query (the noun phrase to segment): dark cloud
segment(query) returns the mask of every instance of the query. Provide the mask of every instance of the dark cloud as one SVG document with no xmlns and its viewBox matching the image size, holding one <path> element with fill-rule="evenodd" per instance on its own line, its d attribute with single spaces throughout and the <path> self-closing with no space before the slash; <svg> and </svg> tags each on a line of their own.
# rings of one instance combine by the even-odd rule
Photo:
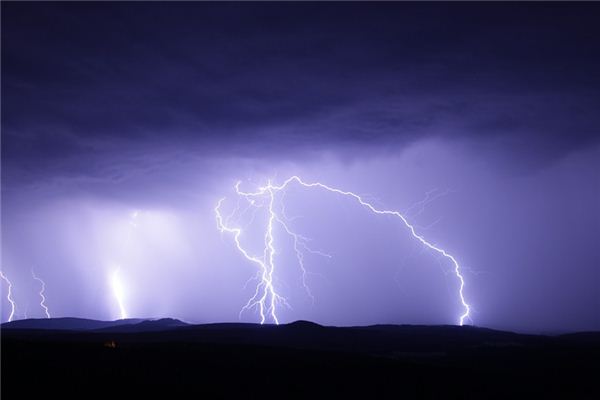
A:
<svg viewBox="0 0 600 400">
<path fill-rule="evenodd" d="M 438 5 L 426 4 L 124 4 L 8 4 L 3 4 L 2 30 L 3 160 L 62 157 L 78 153 L 93 153 L 116 144 L 130 146 L 140 140 L 153 143 L 178 142 L 207 149 L 227 148 L 233 141 L 243 139 L 245 144 L 230 151 L 255 154 L 252 143 L 267 140 L 276 148 L 308 149 L 345 143 L 386 147 L 430 135 L 504 142 L 528 148 L 524 157 L 552 158 L 595 141 L 598 136 L 600 97 L 600 56 L 597 50 L 599 5 L 527 4 Z"/>
</svg>

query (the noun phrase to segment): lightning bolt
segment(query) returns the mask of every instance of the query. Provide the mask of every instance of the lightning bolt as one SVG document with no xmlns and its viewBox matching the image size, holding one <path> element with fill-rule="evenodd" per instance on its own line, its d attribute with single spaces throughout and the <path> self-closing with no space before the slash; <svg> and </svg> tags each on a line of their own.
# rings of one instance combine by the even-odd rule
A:
<svg viewBox="0 0 600 400">
<path fill-rule="evenodd" d="M 12 284 L 8 278 L 4 275 L 2 271 L 0 271 L 0 277 L 7 283 L 8 287 L 7 295 L 7 299 L 11 305 L 11 312 L 8 319 L 8 323 L 12 321 L 15 313 L 16 308 L 16 304 L 13 298 L 12 297 Z"/>
<path fill-rule="evenodd" d="M 124 291 L 122 283 L 119 274 L 120 270 L 120 266 L 111 274 L 111 284 L 115 298 L 117 302 L 119 309 L 121 319 L 125 319 L 128 318 L 124 303 Z"/>
<path fill-rule="evenodd" d="M 33 279 L 38 281 L 41 285 L 41 289 L 39 293 L 39 295 L 41 298 L 40 305 L 44 310 L 47 319 L 51 318 L 51 316 L 49 312 L 49 310 L 45 303 L 46 302 L 46 298 L 44 294 L 46 285 L 45 286 L 45 282 L 42 279 L 35 275 L 34 271 L 32 268 L 31 272 Z"/>
<path fill-rule="evenodd" d="M 119 310 L 120 318 L 124 319 L 128 318 L 128 314 L 126 310 L 124 298 L 125 298 L 124 294 L 125 290 L 120 275 L 121 265 L 118 265 L 115 269 L 110 276 L 110 282 L 115 300 L 116 300 Z M 127 248 L 131 240 L 133 232 L 137 227 L 137 219 L 140 213 L 140 210 L 134 210 L 130 215 L 129 224 L 129 228 L 127 232 L 127 236 L 123 246 Z"/>
<path fill-rule="evenodd" d="M 471 307 L 466 301 L 464 294 L 465 281 L 459 264 L 455 257 L 442 248 L 434 245 L 417 232 L 414 225 L 410 224 L 404 215 L 397 211 L 377 208 L 357 194 L 350 191 L 343 190 L 318 182 L 306 182 L 297 176 L 292 176 L 279 185 L 275 185 L 269 180 L 266 186 L 259 187 L 256 192 L 245 192 L 240 189 L 240 181 L 234 186 L 236 195 L 246 199 L 251 207 L 266 207 L 268 216 L 264 239 L 264 250 L 262 256 L 251 255 L 242 245 L 240 239 L 243 233 L 242 227 L 230 226 L 229 222 L 231 215 L 225 220 L 221 213 L 221 208 L 225 198 L 219 200 L 214 210 L 216 215 L 218 228 L 221 233 L 226 232 L 232 234 L 238 251 L 249 261 L 259 266 L 259 281 L 254 294 L 242 309 L 240 315 L 245 311 L 251 308 L 258 307 L 261 319 L 261 324 L 265 323 L 268 315 L 275 324 L 279 324 L 276 310 L 277 304 L 283 304 L 289 307 L 287 300 L 274 289 L 274 274 L 276 267 L 274 261 L 275 253 L 273 229 L 275 223 L 282 225 L 284 230 L 294 239 L 294 246 L 300 267 L 303 273 L 303 285 L 312 299 L 313 297 L 306 283 L 306 271 L 303 260 L 303 254 L 300 247 L 310 251 L 306 246 L 306 239 L 292 232 L 275 210 L 275 194 L 281 192 L 285 194 L 285 190 L 290 184 L 295 183 L 306 188 L 316 188 L 352 199 L 372 213 L 398 218 L 409 231 L 412 237 L 430 250 L 442 256 L 450 262 L 455 275 L 459 283 L 458 295 L 464 312 L 458 317 L 458 322 L 461 327 L 470 316 Z M 283 207 L 280 209 L 285 216 Z"/>
</svg>

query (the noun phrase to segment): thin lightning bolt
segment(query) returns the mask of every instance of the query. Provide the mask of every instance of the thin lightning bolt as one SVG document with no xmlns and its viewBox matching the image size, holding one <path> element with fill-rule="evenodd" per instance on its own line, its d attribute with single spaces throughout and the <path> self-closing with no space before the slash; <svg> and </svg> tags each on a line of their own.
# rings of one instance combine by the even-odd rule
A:
<svg viewBox="0 0 600 400">
<path fill-rule="evenodd" d="M 404 216 L 409 215 L 412 217 L 419 215 L 425 211 L 425 207 L 440 197 L 447 195 L 452 192 L 448 189 L 442 190 L 435 188 L 437 189 L 432 189 L 426 192 L 424 198 L 406 209 L 402 213 Z"/>
<path fill-rule="evenodd" d="M 46 298 L 44 294 L 46 285 L 45 284 L 45 283 L 41 278 L 37 277 L 32 268 L 31 272 L 33 279 L 38 281 L 41 285 L 41 289 L 39 293 L 39 295 L 41 298 L 40 305 L 44 310 L 47 319 L 51 318 L 51 316 L 49 312 L 49 310 L 45 303 L 46 302 Z"/>
<path fill-rule="evenodd" d="M 246 199 L 251 205 L 259 207 L 260 201 L 266 197 L 268 203 L 267 210 L 269 216 L 264 239 L 265 245 L 262 257 L 252 255 L 241 245 L 242 228 L 229 226 L 229 216 L 225 222 L 221 214 L 221 207 L 225 198 L 220 199 L 214 209 L 219 231 L 233 234 L 237 249 L 248 260 L 258 265 L 260 269 L 259 281 L 254 295 L 242 309 L 240 313 L 254 307 L 258 307 L 261 318 L 261 325 L 265 322 L 268 314 L 275 325 L 279 323 L 276 312 L 276 307 L 279 302 L 289 306 L 285 298 L 276 292 L 273 281 L 275 268 L 274 257 L 276 253 L 274 245 L 273 227 L 275 222 L 281 224 L 286 232 L 294 238 L 294 247 L 303 275 L 303 284 L 309 296 L 313 298 L 306 284 L 306 271 L 303 260 L 303 255 L 298 247 L 305 247 L 305 238 L 292 232 L 274 210 L 275 195 L 278 191 L 285 193 L 285 189 L 294 182 L 305 188 L 317 188 L 353 199 L 372 213 L 380 215 L 386 215 L 398 218 L 409 230 L 413 238 L 417 240 L 427 248 L 442 256 L 451 262 L 455 276 L 459 282 L 459 297 L 464 311 L 458 319 L 459 325 L 464 325 L 465 321 L 470 318 L 471 307 L 466 301 L 464 295 L 465 281 L 459 264 L 456 258 L 443 249 L 426 240 L 423 236 L 417 233 L 415 228 L 400 212 L 393 210 L 382 210 L 377 208 L 357 194 L 329 186 L 319 182 L 307 183 L 297 176 L 292 176 L 278 186 L 268 181 L 267 185 L 259 188 L 254 192 L 245 192 L 240 190 L 240 182 L 236 183 L 235 188 L 236 194 Z"/>
<path fill-rule="evenodd" d="M 7 299 L 11 305 L 11 312 L 8 319 L 8 323 L 12 321 L 15 313 L 16 308 L 16 304 L 13 298 L 12 297 L 12 284 L 8 278 L 4 275 L 2 271 L 0 271 L 0 277 L 7 283 L 8 287 L 7 295 Z"/>
</svg>

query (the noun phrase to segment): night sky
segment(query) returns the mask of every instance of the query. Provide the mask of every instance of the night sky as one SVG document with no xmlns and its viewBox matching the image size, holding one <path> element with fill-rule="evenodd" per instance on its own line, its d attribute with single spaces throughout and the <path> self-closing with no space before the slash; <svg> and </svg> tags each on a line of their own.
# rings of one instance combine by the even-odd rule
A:
<svg viewBox="0 0 600 400">
<path fill-rule="evenodd" d="M 228 214 L 236 207 L 235 182 L 247 192 L 294 175 L 360 194 L 380 208 L 401 211 L 423 237 L 450 252 L 462 264 L 473 325 L 538 333 L 600 329 L 600 4 L 281 3 L 10 3 L 2 2 L 2 261 L 1 270 L 12 282 L 17 318 L 44 316 L 32 271 L 46 282 L 46 301 L 52 315 L 110 319 L 120 318 L 113 278 L 118 269 L 122 301 L 131 317 L 171 316 L 193 322 L 235 321 L 258 322 L 256 310 L 238 314 L 254 292 L 256 267 L 237 252 L 232 235 L 218 231 L 214 207 L 225 196 Z M 454 324 L 461 311 L 455 277 L 448 262 L 410 238 L 405 227 L 395 219 L 373 215 L 349 199 L 292 185 L 281 200 L 294 231 L 310 239 L 310 247 L 331 255 L 331 259 L 310 253 L 304 257 L 314 303 L 305 292 L 291 242 L 280 229 L 276 234 L 278 275 L 274 284 L 291 306 L 278 308 L 282 323 L 302 319 L 333 325 L 360 325 L 382 323 Z M 249 225 L 244 245 L 259 255 L 266 215 L 257 212 L 256 220 L 235 220 Z M 2 281 L 2 322 L 8 319 L 7 285 Z"/>
</svg>

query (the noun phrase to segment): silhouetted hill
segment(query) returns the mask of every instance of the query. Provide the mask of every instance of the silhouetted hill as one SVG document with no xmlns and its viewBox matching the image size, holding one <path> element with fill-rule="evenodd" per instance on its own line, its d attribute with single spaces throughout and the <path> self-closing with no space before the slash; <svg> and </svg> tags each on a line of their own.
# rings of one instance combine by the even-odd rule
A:
<svg viewBox="0 0 600 400">
<path fill-rule="evenodd" d="M 568 341 L 573 343 L 586 344 L 591 344 L 600 346 L 600 332 L 575 332 L 577 333 L 572 333 L 560 335 L 560 338 L 565 341 Z"/>
<path fill-rule="evenodd" d="M 164 318 L 160 319 L 154 320 L 151 319 L 131 324 L 112 325 L 101 329 L 97 329 L 97 331 L 103 331 L 116 333 L 117 332 L 142 332 L 165 331 L 179 327 L 188 326 L 188 324 L 177 319 L 169 318 Z"/>
<path fill-rule="evenodd" d="M 50 397 L 77 398 L 93 389 L 95 395 L 108 397 L 155 397 L 162 393 L 168 397 L 249 398 L 356 398 L 538 398 L 598 398 L 597 367 L 600 360 L 600 333 L 592 332 L 556 336 L 528 335 L 476 327 L 393 325 L 378 325 L 362 327 L 327 327 L 303 320 L 281 326 L 235 323 L 191 325 L 169 318 L 156 320 L 99 321 L 72 319 L 21 321 L 2 325 L 2 396 L 19 398 Z"/>
<path fill-rule="evenodd" d="M 1 324 L 1 330 L 18 331 L 24 332 L 29 331 L 94 331 L 117 332 L 141 332 L 162 331 L 189 325 L 181 321 L 173 318 L 147 319 L 134 318 L 130 319 L 123 319 L 112 321 L 103 321 L 80 318 L 65 317 L 66 318 L 24 319 Z"/>
<path fill-rule="evenodd" d="M 89 330 L 120 326 L 141 323 L 144 319 L 124 319 L 112 321 L 102 321 L 89 319 L 68 317 L 62 318 L 24 319 L 1 324 L 1 329 L 40 330 Z"/>
<path fill-rule="evenodd" d="M 467 349 L 484 348 L 536 347 L 564 343 L 600 344 L 600 333 L 590 332 L 552 336 L 522 334 L 470 326 L 379 325 L 351 327 L 329 327 L 306 321 L 298 321 L 278 326 L 241 323 L 223 323 L 192 325 L 173 318 L 151 319 L 130 319 L 111 321 L 100 321 L 76 318 L 23 319 L 1 325 L 4 335 L 15 337 L 39 336 L 42 331 L 76 331 L 81 334 L 55 333 L 53 337 L 60 335 L 74 341 L 97 341 L 99 336 L 112 337 L 116 334 L 138 334 L 134 336 L 128 335 L 118 337 L 121 342 L 152 342 L 193 341 L 229 345 L 237 344 L 319 350 L 351 352 L 391 356 L 398 354 L 441 353 Z"/>
</svg>

